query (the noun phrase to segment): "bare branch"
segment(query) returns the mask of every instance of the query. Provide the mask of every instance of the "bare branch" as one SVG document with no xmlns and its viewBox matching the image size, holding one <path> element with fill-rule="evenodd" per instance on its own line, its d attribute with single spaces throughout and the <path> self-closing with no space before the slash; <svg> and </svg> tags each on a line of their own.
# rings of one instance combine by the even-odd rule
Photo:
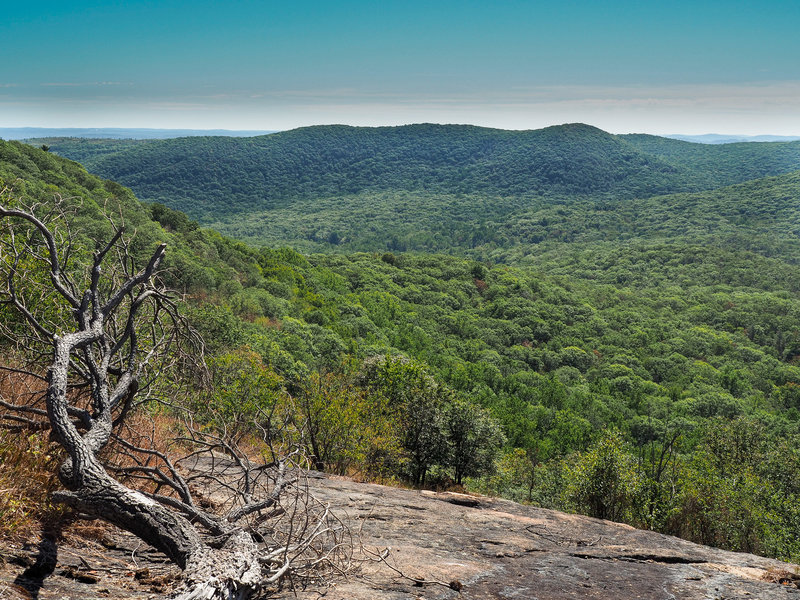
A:
<svg viewBox="0 0 800 600">
<path fill-rule="evenodd" d="M 166 387 L 178 372 L 191 372 L 196 395 L 209 388 L 202 340 L 179 313 L 177 305 L 156 279 L 167 245 L 159 244 L 142 270 L 136 269 L 124 227 L 112 225 L 112 237 L 95 251 L 89 265 L 70 265 L 80 241 L 67 229 L 51 229 L 55 218 L 64 214 L 60 198 L 42 218 L 34 214 L 40 207 L 23 210 L 0 208 L 0 218 L 24 223 L 24 234 L 10 227 L 8 237 L 0 240 L 0 269 L 3 303 L 16 309 L 29 328 L 22 334 L 0 323 L 0 329 L 48 373 L 46 378 L 12 367 L 6 372 L 38 382 L 27 397 L 0 397 L 0 426 L 16 430 L 49 431 L 67 454 L 57 473 L 65 489 L 54 494 L 53 499 L 89 516 L 103 519 L 131 532 L 158 549 L 186 571 L 181 598 L 245 598 L 269 585 L 347 571 L 353 551 L 348 528 L 311 494 L 304 472 L 306 461 L 297 450 L 280 458 L 274 443 L 273 412 L 257 415 L 265 422 L 244 427 L 241 420 L 196 424 L 188 411 L 176 403 L 168 403 L 172 428 L 181 426 L 175 415 L 183 414 L 182 433 L 165 442 L 154 418 L 146 431 L 134 408 L 160 387 Z M 50 281 L 25 277 L 21 269 L 33 259 L 40 262 Z M 55 299 L 62 312 L 54 315 L 51 304 L 41 306 L 33 297 Z"/>
<path fill-rule="evenodd" d="M 153 275 L 164 256 L 166 249 L 166 243 L 162 243 L 157 249 L 152 256 L 146 268 L 135 276 L 128 279 L 106 303 L 101 310 L 104 316 L 108 315 L 119 306 L 124 297 L 132 291 L 135 287 L 144 283 L 150 279 Z"/>
<path fill-rule="evenodd" d="M 39 232 L 42 236 L 48 248 L 51 280 L 54 287 L 75 309 L 79 308 L 79 303 L 77 299 L 65 286 L 62 277 L 60 265 L 55 240 L 52 233 L 45 224 L 32 213 L 12 209 L 10 210 L 0 205 L 0 217 L 9 217 L 22 219 L 32 224 Z"/>
</svg>

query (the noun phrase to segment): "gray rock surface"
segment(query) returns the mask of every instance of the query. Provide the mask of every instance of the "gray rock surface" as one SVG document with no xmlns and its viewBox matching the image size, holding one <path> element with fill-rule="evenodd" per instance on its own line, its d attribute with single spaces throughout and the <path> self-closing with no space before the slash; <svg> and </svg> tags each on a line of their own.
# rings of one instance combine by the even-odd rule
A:
<svg viewBox="0 0 800 600">
<path fill-rule="evenodd" d="M 277 597 L 286 598 L 341 600 L 387 600 L 417 598 L 551 600 L 573 598 L 618 600 L 639 599 L 800 599 L 800 570 L 797 566 L 742 553 L 722 551 L 621 524 L 521 505 L 500 499 L 410 490 L 354 482 L 347 479 L 312 475 L 312 488 L 317 496 L 329 502 L 334 510 L 346 516 L 367 552 L 377 555 L 388 552 L 386 562 L 401 571 L 404 577 L 379 561 L 363 561 L 348 578 L 318 583 L 303 590 L 283 590 Z M 36 571 L 37 558 L 41 564 L 41 544 L 2 549 L 0 571 L 0 599 L 29 597 L 33 585 L 35 597 L 43 600 L 60 598 L 155 598 L 163 596 L 178 573 L 156 553 L 126 534 L 113 534 L 105 543 L 59 544 L 56 564 L 48 576 L 26 579 L 22 574 Z"/>
</svg>

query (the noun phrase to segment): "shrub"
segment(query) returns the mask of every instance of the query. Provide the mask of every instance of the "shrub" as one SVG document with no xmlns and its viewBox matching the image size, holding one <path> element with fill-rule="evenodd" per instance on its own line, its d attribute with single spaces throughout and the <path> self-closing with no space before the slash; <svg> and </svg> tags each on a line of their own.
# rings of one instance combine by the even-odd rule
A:
<svg viewBox="0 0 800 600">
<path fill-rule="evenodd" d="M 616 521 L 623 520 L 640 495 L 643 485 L 643 481 L 634 457 L 626 451 L 622 436 L 619 432 L 605 432 L 601 439 L 585 453 L 578 455 L 578 460 L 569 470 L 567 487 L 565 491 L 566 497 L 580 511 L 594 517 Z"/>
</svg>

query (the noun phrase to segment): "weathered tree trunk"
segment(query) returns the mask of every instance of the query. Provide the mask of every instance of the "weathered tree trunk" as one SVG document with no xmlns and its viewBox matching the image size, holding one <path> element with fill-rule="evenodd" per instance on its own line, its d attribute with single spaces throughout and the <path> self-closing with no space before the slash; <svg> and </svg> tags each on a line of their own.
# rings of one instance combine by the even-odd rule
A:
<svg viewBox="0 0 800 600">
<path fill-rule="evenodd" d="M 203 547 L 193 552 L 184 572 L 184 579 L 174 598 L 181 600 L 246 600 L 261 586 L 265 579 L 259 562 L 260 549 L 249 534 L 241 531 L 230 537 L 224 546 L 219 550 Z"/>
<path fill-rule="evenodd" d="M 54 358 L 49 375 L 47 406 L 54 434 L 69 454 L 58 474 L 67 491 L 55 492 L 54 499 L 91 516 L 102 519 L 133 534 L 164 553 L 184 571 L 184 584 L 176 597 L 185 600 L 245 600 L 257 589 L 263 579 L 259 557 L 259 548 L 250 535 L 240 531 L 232 535 L 221 549 L 217 550 L 206 545 L 195 527 L 183 516 L 140 493 L 121 484 L 109 475 L 97 457 L 91 442 L 102 448 L 108 435 L 98 434 L 95 427 L 102 428 L 107 424 L 100 418 L 96 418 L 94 427 L 82 436 L 71 421 L 66 407 L 67 379 L 70 353 L 75 347 L 92 339 L 90 332 L 79 332 L 56 340 Z"/>
<path fill-rule="evenodd" d="M 184 570 L 184 580 L 174 597 L 183 600 L 247 600 L 260 586 L 265 579 L 259 562 L 260 549 L 248 533 L 240 531 L 232 535 L 221 549 L 208 547 L 188 520 L 141 494 L 125 487 L 106 475 L 74 492 L 60 492 L 55 495 L 57 499 L 87 514 L 101 518 L 133 534 L 163 552 Z"/>
<path fill-rule="evenodd" d="M 90 472 L 85 468 L 82 475 L 83 483 L 78 489 L 54 493 L 54 499 L 91 516 L 102 519 L 132 533 L 165 554 L 181 568 L 186 568 L 191 556 L 203 546 L 203 542 L 195 528 L 182 516 L 139 493 L 124 486 L 106 474 L 104 470 L 97 472 L 93 467 Z"/>
<path fill-rule="evenodd" d="M 46 411 L 27 406 L 34 419 L 22 419 L 37 431 L 49 431 L 67 453 L 58 473 L 65 490 L 54 493 L 54 499 L 86 515 L 106 521 L 133 534 L 160 551 L 184 570 L 184 580 L 175 597 L 184 600 L 245 600 L 265 586 L 280 581 L 288 572 L 308 574 L 321 565 L 336 567 L 329 555 L 340 553 L 341 530 L 330 523 L 328 510 L 296 485 L 297 476 L 286 476 L 286 466 L 293 454 L 272 464 L 254 466 L 225 434 L 203 433 L 189 425 L 189 438 L 203 451 L 212 453 L 222 448 L 238 472 L 231 483 L 229 470 L 214 471 L 214 460 L 203 478 L 232 492 L 233 500 L 225 517 L 199 509 L 188 483 L 167 455 L 114 435 L 114 428 L 123 422 L 141 382 L 154 379 L 161 368 L 155 367 L 181 338 L 182 321 L 169 295 L 153 280 L 166 251 L 165 243 L 156 248 L 145 268 L 135 273 L 121 227 L 108 244 L 95 252 L 90 271 L 67 268 L 72 253 L 68 245 L 65 257 L 60 257 L 56 237 L 49 228 L 53 211 L 42 221 L 29 211 L 0 209 L 0 217 L 22 220 L 31 229 L 23 235 L 0 236 L 0 302 L 14 306 L 30 327 L 25 341 L 38 356 L 51 355 L 47 376 Z M 21 287 L 28 285 L 21 267 L 32 259 L 49 272 L 49 284 L 42 284 L 49 309 L 40 312 L 33 293 L 20 294 Z M 105 465 L 100 454 L 112 440 L 128 452 L 134 466 Z M 131 490 L 111 476 L 114 471 L 156 483 L 156 492 Z M 293 509 L 283 529 L 271 520 L 288 513 L 278 500 L 292 486 Z M 101 284 L 101 264 L 109 253 L 118 259 Z M 50 293 L 64 310 L 54 319 Z M 269 539 L 273 548 L 267 551 L 255 541 Z M 31 233 L 39 230 L 44 246 Z M 326 551 L 325 535 L 334 540 Z M 158 469 L 150 465 L 151 458 L 160 461 Z M 25 411 L 26 407 L 5 406 Z"/>
</svg>

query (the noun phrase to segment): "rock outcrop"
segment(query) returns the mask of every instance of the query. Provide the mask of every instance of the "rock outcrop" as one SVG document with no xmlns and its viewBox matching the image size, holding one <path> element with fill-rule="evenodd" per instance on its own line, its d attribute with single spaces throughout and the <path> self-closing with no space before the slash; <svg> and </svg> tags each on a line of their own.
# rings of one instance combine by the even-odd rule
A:
<svg viewBox="0 0 800 600">
<path fill-rule="evenodd" d="M 385 556 L 385 561 L 365 560 L 350 576 L 296 591 L 297 598 L 336 600 L 397 600 L 410 598 L 551 600 L 573 598 L 613 600 L 644 599 L 757 599 L 800 598 L 800 569 L 796 566 L 748 554 L 723 551 L 616 523 L 527 506 L 499 499 L 393 488 L 314 474 L 311 480 L 314 494 L 330 503 L 339 514 L 346 514 L 367 555 Z M 56 562 L 44 578 L 42 544 L 4 550 L 0 584 L 0 598 L 24 597 L 26 587 L 42 600 L 68 598 L 150 598 L 163 596 L 178 572 L 133 537 L 116 535 L 97 550 L 61 544 Z M 277 597 L 294 598 L 296 593 L 285 589 Z"/>
</svg>

